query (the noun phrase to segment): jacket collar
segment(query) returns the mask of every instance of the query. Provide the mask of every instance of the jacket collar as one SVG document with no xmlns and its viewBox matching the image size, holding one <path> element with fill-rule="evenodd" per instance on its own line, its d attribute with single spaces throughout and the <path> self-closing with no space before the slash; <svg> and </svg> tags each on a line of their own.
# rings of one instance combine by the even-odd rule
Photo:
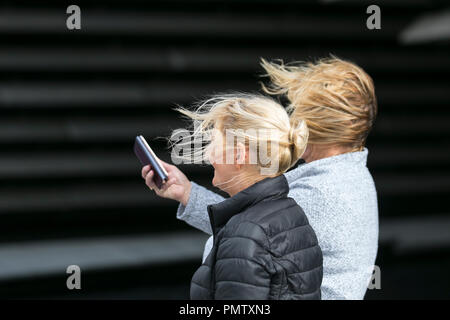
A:
<svg viewBox="0 0 450 320">
<path fill-rule="evenodd" d="M 217 229 L 225 225 L 231 217 L 243 211 L 247 208 L 263 200 L 277 198 L 287 196 L 289 189 L 288 183 L 284 175 L 271 178 L 266 178 L 254 184 L 231 197 L 219 203 L 211 205 L 207 207 L 213 233 L 216 233 Z"/>
</svg>

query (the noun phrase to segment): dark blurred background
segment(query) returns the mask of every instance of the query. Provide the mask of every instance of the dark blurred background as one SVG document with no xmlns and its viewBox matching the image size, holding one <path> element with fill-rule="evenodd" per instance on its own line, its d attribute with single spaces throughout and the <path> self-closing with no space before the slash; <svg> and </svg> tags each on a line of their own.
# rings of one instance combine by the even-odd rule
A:
<svg viewBox="0 0 450 320">
<path fill-rule="evenodd" d="M 206 235 L 175 219 L 177 203 L 158 198 L 146 188 L 140 176 L 140 166 L 132 151 L 134 136 L 144 134 L 163 160 L 171 160 L 164 137 L 183 124 L 173 109 L 176 103 L 187 105 L 207 94 L 230 90 L 254 91 L 259 89 L 260 74 L 259 59 L 307 60 L 326 56 L 331 53 L 359 64 L 373 76 L 379 101 L 379 117 L 368 141 L 369 165 L 378 189 L 380 216 L 380 240 L 377 264 L 381 269 L 381 289 L 368 291 L 365 299 L 450 298 L 450 122 L 449 99 L 450 7 L 447 1 L 417 0 L 365 2 L 361 1 L 299 1 L 277 0 L 255 1 L 178 1 L 111 0 L 107 1 L 1 1 L 0 13 L 0 298 L 120 298 L 169 299 L 188 298 L 190 278 L 199 265 Z M 186 166 L 182 170 L 194 181 L 209 187 L 212 172 L 208 167 Z M 66 289 L 66 267 L 71 264 L 80 265 L 82 272 L 82 290 Z M 74 3 L 81 7 L 81 30 L 66 30 L 66 7 Z M 368 4 L 378 4 L 381 8 L 381 30 L 367 30 Z"/>
</svg>

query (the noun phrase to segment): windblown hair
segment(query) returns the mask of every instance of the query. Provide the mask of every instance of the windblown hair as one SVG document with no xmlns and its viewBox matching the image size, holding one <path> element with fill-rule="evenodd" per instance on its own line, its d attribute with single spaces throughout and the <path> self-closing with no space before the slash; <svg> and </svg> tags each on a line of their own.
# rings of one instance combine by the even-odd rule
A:
<svg viewBox="0 0 450 320">
<path fill-rule="evenodd" d="M 268 150 L 267 155 L 270 161 L 278 163 L 278 167 L 275 175 L 281 174 L 293 166 L 305 151 L 308 138 L 308 129 L 304 121 L 299 121 L 295 126 L 291 126 L 289 117 L 285 109 L 278 103 L 269 97 L 251 94 L 236 93 L 232 94 L 217 95 L 198 104 L 193 112 L 184 108 L 177 108 L 177 110 L 187 117 L 191 121 L 190 135 L 186 141 L 189 145 L 193 141 L 203 141 L 201 148 L 197 148 L 188 155 L 195 163 L 206 160 L 208 147 L 214 140 L 214 132 L 219 132 L 222 138 L 231 133 L 233 140 L 233 145 L 227 147 L 234 148 L 234 140 L 243 141 L 248 149 L 256 148 L 253 152 L 258 155 L 255 165 L 262 168 L 268 166 L 267 161 L 263 161 L 259 156 L 259 149 L 264 143 Z M 174 142 L 173 147 L 186 147 L 186 142 Z M 276 144 L 278 152 L 271 152 L 270 147 L 271 143 Z"/>
<path fill-rule="evenodd" d="M 270 94 L 285 94 L 290 102 L 288 109 L 291 119 L 294 124 L 303 118 L 306 122 L 310 133 L 309 144 L 334 144 L 349 147 L 355 150 L 362 150 L 377 115 L 377 104 L 373 80 L 364 70 L 353 63 L 332 56 L 315 62 L 299 63 L 285 65 L 281 60 L 277 63 L 270 63 L 262 58 L 261 63 L 271 80 L 271 84 L 267 87 L 263 85 L 263 90 Z"/>
</svg>

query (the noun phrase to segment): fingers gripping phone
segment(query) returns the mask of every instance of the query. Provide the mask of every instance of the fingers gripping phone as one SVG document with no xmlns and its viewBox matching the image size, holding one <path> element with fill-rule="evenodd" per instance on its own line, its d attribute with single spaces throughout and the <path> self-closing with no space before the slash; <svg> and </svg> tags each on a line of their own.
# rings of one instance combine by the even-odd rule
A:
<svg viewBox="0 0 450 320">
<path fill-rule="evenodd" d="M 153 180 L 154 180 L 156 186 L 160 189 L 164 182 L 168 181 L 168 174 L 153 151 L 148 144 L 143 136 L 141 135 L 136 137 L 134 145 L 134 151 L 143 166 L 151 165 L 152 169 L 154 172 L 154 176 Z"/>
</svg>

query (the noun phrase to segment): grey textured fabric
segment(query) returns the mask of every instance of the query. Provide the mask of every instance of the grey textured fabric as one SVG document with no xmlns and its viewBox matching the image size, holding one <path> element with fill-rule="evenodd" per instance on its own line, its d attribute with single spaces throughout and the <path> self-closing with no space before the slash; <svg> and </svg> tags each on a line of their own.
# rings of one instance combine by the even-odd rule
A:
<svg viewBox="0 0 450 320">
<path fill-rule="evenodd" d="M 371 276 L 376 257 L 378 245 L 378 211 L 376 189 L 369 171 L 366 166 L 368 150 L 348 153 L 326 158 L 301 165 L 285 174 L 290 188 L 289 197 L 293 198 L 303 209 L 317 235 L 319 243 L 323 253 L 323 262 L 324 272 L 322 284 L 322 299 L 363 299 Z M 224 201 L 223 197 L 198 185 L 193 183 L 189 201 L 186 206 L 180 205 L 176 217 L 207 233 L 212 234 L 207 211 L 207 205 Z M 206 242 L 204 257 L 211 251 L 212 237 Z"/>
<path fill-rule="evenodd" d="M 287 197 L 289 190 L 288 182 L 283 175 L 273 178 L 267 178 L 254 184 L 220 203 L 207 206 L 213 232 L 214 244 L 205 261 L 195 273 L 191 283 L 191 299 L 286 300 L 319 300 L 321 295 L 320 287 L 323 273 L 322 255 L 317 238 L 303 211 L 293 199 Z"/>
</svg>

